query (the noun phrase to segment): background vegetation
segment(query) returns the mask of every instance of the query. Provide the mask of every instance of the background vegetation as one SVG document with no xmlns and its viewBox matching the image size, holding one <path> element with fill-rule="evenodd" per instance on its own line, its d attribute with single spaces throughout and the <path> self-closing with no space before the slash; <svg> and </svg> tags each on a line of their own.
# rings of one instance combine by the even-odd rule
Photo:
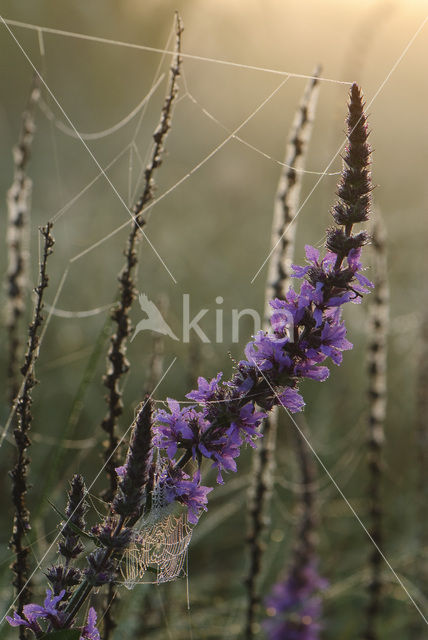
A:
<svg viewBox="0 0 428 640">
<path fill-rule="evenodd" d="M 185 24 L 183 51 L 209 58 L 308 75 L 321 62 L 323 77 L 361 83 L 369 106 L 376 206 L 382 210 L 388 230 L 391 301 L 384 493 L 386 519 L 384 552 L 419 602 L 425 607 L 419 550 L 423 505 L 418 489 L 421 475 L 416 434 L 419 354 L 423 348 L 420 327 L 426 311 L 426 274 L 428 129 L 425 125 L 428 92 L 425 68 L 428 27 L 423 28 L 397 67 L 393 67 L 425 17 L 426 3 L 414 1 L 319 2 L 234 0 L 170 1 L 15 2 L 1 0 L 3 18 L 165 49 L 172 29 L 174 9 L 179 9 Z M 251 284 L 269 249 L 272 205 L 286 138 L 305 80 L 292 77 L 238 134 L 271 160 L 233 139 L 151 210 L 147 234 L 175 278 L 176 285 L 146 241 L 141 243 L 138 288 L 154 300 L 165 295 L 169 302 L 168 319 L 175 333 L 181 334 L 182 293 L 190 293 L 192 311 L 210 309 L 201 325 L 213 342 L 203 345 L 194 334 L 190 344 L 164 339 L 165 368 L 176 355 L 177 361 L 155 396 L 184 398 L 199 373 L 208 377 L 231 368 L 228 351 L 238 358 L 253 328 L 243 322 L 239 345 L 231 342 L 231 309 L 263 309 L 266 267 Z M 101 420 L 105 411 L 101 378 L 105 368 L 108 330 L 103 333 L 108 311 L 87 317 L 52 317 L 36 371 L 41 384 L 35 389 L 30 504 L 34 517 L 34 560 L 44 554 L 59 521 L 46 499 L 63 506 L 65 489 L 73 471 L 93 479 L 101 463 Z M 197 638 L 238 638 L 241 629 L 246 562 L 244 521 L 251 452 L 235 475 L 211 497 L 211 507 L 196 529 L 189 556 L 190 612 L 186 610 L 186 582 L 182 581 L 160 587 L 142 586 L 122 598 L 127 611 L 115 636 L 132 639 L 137 628 L 154 637 Z M 125 116 L 150 89 L 159 62 L 167 74 L 170 59 L 157 53 L 45 34 L 43 56 L 36 31 L 11 28 L 79 131 L 105 130 Z M 203 112 L 204 108 L 231 131 L 242 123 L 283 79 L 275 73 L 186 58 L 165 161 L 156 177 L 157 195 L 164 194 L 229 135 Z M 365 447 L 366 411 L 365 331 L 366 307 L 347 309 L 348 332 L 355 348 L 324 385 L 305 384 L 306 415 L 314 446 L 363 521 L 367 511 Z M 68 261 L 124 222 L 127 214 L 103 177 L 60 217 L 53 230 L 56 241 L 47 300 L 51 303 L 67 265 L 70 269 L 56 306 L 73 312 L 109 306 L 115 298 L 127 228 L 71 265 Z M 320 470 L 322 572 L 331 582 L 326 597 L 325 638 L 354 639 L 360 631 L 369 544 L 366 536 L 333 486 Z M 52 217 L 99 172 L 82 144 L 58 131 L 39 110 L 29 173 L 33 181 L 31 249 L 33 282 L 37 279 L 38 227 Z M 2 97 L 0 103 L 0 193 L 6 194 L 12 180 L 11 149 L 16 142 L 32 76 L 32 69 L 3 25 L 0 29 Z M 263 578 L 266 591 L 277 577 L 277 568 L 286 562 L 293 535 L 296 467 L 289 450 L 291 424 L 281 423 L 276 488 Z M 308 170 L 322 172 L 343 141 L 348 85 L 322 81 L 318 110 L 307 162 Z M 304 243 L 321 245 L 338 176 L 324 176 L 299 215 L 296 262 L 302 261 Z M 418 614 L 385 566 L 386 589 L 382 633 L 387 640 L 423 637 Z M 140 333 L 128 349 L 131 368 L 126 381 L 121 429 L 127 428 L 144 388 L 153 344 L 152 335 Z M 10 603 L 10 482 L 7 475 L 13 461 L 13 446 L 6 440 L 1 451 L 1 612 Z M 133 139 L 138 117 L 117 133 L 87 144 L 103 167 Z M 144 160 L 163 100 L 165 81 L 150 102 L 134 144 Z M 127 202 L 131 154 L 124 153 L 108 176 Z M 215 297 L 223 296 L 224 342 L 215 343 Z M 309 173 L 304 179 L 303 201 L 320 177 Z M 1 423 L 8 419 L 7 397 L 2 398 Z M 132 186 L 136 186 L 137 160 L 133 152 Z M 133 322 L 142 317 L 138 305 L 134 305 Z M 78 400 L 78 420 L 69 425 Z M 341 170 L 338 156 L 329 171 Z M 2 270 L 6 270 L 6 255 L 1 253 Z"/>
</svg>

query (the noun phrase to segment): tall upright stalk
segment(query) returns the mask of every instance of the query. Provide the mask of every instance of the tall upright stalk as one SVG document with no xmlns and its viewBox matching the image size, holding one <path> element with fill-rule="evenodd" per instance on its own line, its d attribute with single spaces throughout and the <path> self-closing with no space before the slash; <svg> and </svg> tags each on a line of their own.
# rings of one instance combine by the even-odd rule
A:
<svg viewBox="0 0 428 640">
<path fill-rule="evenodd" d="M 387 275 L 386 232 L 380 212 L 377 213 L 372 239 L 373 245 L 372 260 L 374 275 L 375 290 L 369 306 L 369 336 L 367 360 L 368 364 L 369 398 L 369 409 L 367 443 L 368 457 L 368 486 L 370 533 L 377 546 L 382 548 L 383 538 L 382 494 L 381 487 L 383 470 L 382 459 L 387 401 L 387 342 L 389 307 L 389 291 Z M 368 597 L 366 627 L 364 640 L 379 640 L 378 622 L 381 611 L 382 583 L 382 558 L 377 549 L 373 547 L 370 552 L 369 561 L 370 576 L 368 586 Z"/>
<path fill-rule="evenodd" d="M 298 210 L 303 173 L 315 112 L 318 94 L 318 81 L 316 77 L 308 82 L 289 133 L 284 162 L 284 167 L 280 177 L 274 203 L 271 244 L 273 250 L 270 258 L 268 275 L 265 293 L 265 309 L 264 330 L 268 328 L 270 313 L 269 301 L 275 298 L 283 299 L 290 285 L 291 268 L 294 252 L 294 245 L 296 224 L 294 220 Z M 249 521 L 247 539 L 250 566 L 246 580 L 247 599 L 246 638 L 252 639 L 257 628 L 256 619 L 260 598 L 258 590 L 258 579 L 260 574 L 263 551 L 263 536 L 266 526 L 266 513 L 271 491 L 275 464 L 274 452 L 276 441 L 279 408 L 275 408 L 264 422 L 261 429 L 264 436 L 254 454 L 253 473 L 253 481 L 250 491 L 248 514 Z M 319 76 L 320 69 L 316 68 L 313 76 Z"/>
<path fill-rule="evenodd" d="M 31 590 L 29 582 L 29 572 L 27 560 L 29 549 L 25 539 L 31 527 L 30 522 L 30 514 L 27 506 L 26 499 L 28 488 L 28 469 L 30 462 L 28 451 L 31 443 L 29 437 L 32 420 L 31 406 L 32 402 L 32 389 L 37 383 L 34 373 L 34 366 L 39 353 L 39 340 L 40 330 L 43 320 L 42 312 L 44 291 L 48 285 L 47 260 L 51 253 L 54 242 L 50 232 L 52 227 L 50 222 L 40 230 L 44 240 L 44 246 L 40 266 L 39 281 L 35 289 L 36 299 L 32 322 L 29 327 L 27 348 L 21 372 L 23 378 L 14 405 L 16 409 L 17 425 L 14 432 L 17 454 L 17 458 L 14 466 L 10 473 L 12 480 L 12 495 L 14 508 L 12 537 L 9 543 L 15 554 L 15 560 L 11 567 L 14 574 L 13 584 L 15 588 L 18 612 L 21 612 L 24 605 L 29 602 L 31 595 Z M 20 638 L 25 638 L 25 629 L 20 627 Z"/>
<path fill-rule="evenodd" d="M 27 173 L 27 167 L 31 154 L 31 150 L 35 128 L 34 117 L 34 111 L 40 95 L 39 83 L 35 80 L 32 84 L 26 109 L 23 114 L 21 128 L 17 145 L 13 149 L 14 171 L 13 182 L 7 193 L 7 205 L 8 217 L 6 238 L 8 258 L 8 266 L 6 276 L 6 326 L 8 334 L 8 355 L 7 362 L 8 390 L 9 400 L 12 405 L 18 392 L 20 383 L 20 364 L 23 354 L 23 349 L 21 319 L 25 309 L 25 300 L 28 289 L 28 247 L 29 219 L 31 203 L 32 182 Z"/>
<path fill-rule="evenodd" d="M 145 224 L 144 210 L 154 197 L 154 173 L 161 164 L 166 137 L 171 127 L 171 121 L 174 103 L 178 91 L 177 80 L 180 73 L 181 59 L 180 55 L 182 28 L 181 20 L 177 13 L 176 22 L 176 52 L 170 72 L 170 80 L 159 123 L 153 135 L 154 142 L 149 163 L 145 171 L 143 192 L 132 211 L 134 219 L 125 250 L 125 264 L 119 275 L 119 300 L 112 312 L 112 318 L 117 328 L 111 338 L 108 356 L 108 366 L 104 381 L 107 391 L 106 400 L 108 409 L 100 427 L 109 435 L 104 454 L 106 472 L 109 482 L 109 487 L 103 496 L 107 502 L 112 501 L 117 485 L 115 469 L 119 464 L 116 453 L 118 442 L 116 431 L 118 418 L 123 412 L 122 394 L 120 386 L 122 377 L 129 369 L 129 363 L 126 357 L 127 343 L 131 330 L 129 312 L 136 295 L 134 279 L 137 262 L 137 246 L 141 235 L 141 231 Z"/>
<path fill-rule="evenodd" d="M 118 440 L 116 432 L 118 419 L 123 410 L 121 380 L 129 369 L 129 362 L 126 356 L 127 342 L 131 333 L 131 324 L 129 313 L 136 295 L 135 278 L 135 270 L 137 263 L 137 246 L 142 234 L 142 228 L 147 224 L 143 212 L 154 196 L 154 174 L 162 162 L 165 140 L 170 129 L 173 109 L 178 90 L 177 84 L 182 60 L 180 54 L 183 28 L 180 16 L 176 13 L 176 36 L 175 55 L 170 70 L 170 79 L 159 122 L 153 134 L 153 145 L 149 162 L 144 173 L 144 185 L 142 194 L 133 208 L 134 219 L 125 250 L 125 264 L 119 275 L 119 300 L 112 312 L 112 319 L 116 325 L 116 329 L 110 341 L 107 372 L 104 378 L 104 384 L 107 389 L 106 401 L 108 409 L 100 427 L 109 435 L 104 451 L 105 469 L 109 485 L 102 497 L 110 503 L 116 493 L 117 479 L 115 469 L 119 464 L 117 452 Z M 112 611 L 113 601 L 119 602 L 114 585 L 110 583 L 103 618 L 103 640 L 109 640 L 116 625 L 113 619 Z"/>
<path fill-rule="evenodd" d="M 300 432 L 307 436 L 308 434 L 308 428 L 303 415 L 299 415 L 295 419 L 300 429 L 293 428 L 296 455 L 299 471 L 299 521 L 298 523 L 292 562 L 292 573 L 297 575 L 306 568 L 310 564 L 316 550 L 317 544 L 317 537 L 316 533 L 317 523 L 316 494 L 315 495 L 316 483 L 316 468 L 312 454 L 309 449 Z"/>
</svg>

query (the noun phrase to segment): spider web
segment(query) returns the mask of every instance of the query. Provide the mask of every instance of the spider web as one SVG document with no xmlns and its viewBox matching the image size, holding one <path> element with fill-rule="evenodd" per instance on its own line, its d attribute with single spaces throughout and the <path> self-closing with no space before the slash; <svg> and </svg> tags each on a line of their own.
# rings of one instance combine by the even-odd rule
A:
<svg viewBox="0 0 428 640">
<path fill-rule="evenodd" d="M 187 515 L 183 513 L 176 515 L 170 513 L 163 516 L 156 522 L 142 526 L 139 532 L 125 553 L 120 566 L 123 583 L 126 588 L 131 589 L 137 584 L 144 583 L 160 584 L 165 582 L 169 582 L 186 575 L 184 567 L 187 555 L 187 551 L 192 537 L 192 529 L 187 520 Z"/>
</svg>

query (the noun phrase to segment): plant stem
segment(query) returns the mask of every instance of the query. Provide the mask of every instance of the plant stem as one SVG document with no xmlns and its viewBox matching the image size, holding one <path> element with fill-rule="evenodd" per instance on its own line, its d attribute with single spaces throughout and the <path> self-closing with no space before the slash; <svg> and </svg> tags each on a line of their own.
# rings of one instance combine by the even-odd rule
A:
<svg viewBox="0 0 428 640">
<path fill-rule="evenodd" d="M 27 558 L 29 551 L 28 547 L 24 544 L 24 539 L 31 529 L 29 512 L 26 503 L 28 469 L 30 462 L 28 451 L 31 443 L 28 435 L 31 427 L 32 419 L 31 409 L 32 399 L 32 389 L 37 383 L 34 374 L 34 366 L 39 353 L 39 330 L 43 321 L 42 312 L 44 291 L 48 285 L 47 266 L 47 260 L 52 251 L 54 241 L 50 233 L 53 224 L 49 223 L 40 230 L 44 238 L 44 247 L 40 267 L 39 282 L 35 289 L 36 301 L 33 317 L 28 333 L 28 344 L 23 366 L 21 370 L 23 380 L 14 405 L 17 416 L 17 426 L 14 431 L 14 435 L 17 451 L 17 460 L 10 474 L 12 478 L 12 492 L 14 508 L 13 529 L 10 545 L 15 553 L 16 559 L 12 566 L 12 570 L 15 575 L 13 582 L 16 590 L 17 610 L 21 614 L 23 606 L 31 600 L 31 590 L 29 584 Z M 25 637 L 25 629 L 20 627 L 20 638 Z"/>
<path fill-rule="evenodd" d="M 8 333 L 8 356 L 7 371 L 9 387 L 9 399 L 12 406 L 19 389 L 19 363 L 22 356 L 22 346 L 19 333 L 20 329 L 20 320 L 25 310 L 25 301 L 28 285 L 28 276 L 27 272 L 28 262 L 27 238 L 31 200 L 32 182 L 25 172 L 31 153 L 31 148 L 35 129 L 34 118 L 34 110 L 40 95 L 39 84 L 34 80 L 31 89 L 26 109 L 23 114 L 21 128 L 18 143 L 13 150 L 14 166 L 14 175 L 13 182 L 7 194 L 8 223 L 7 234 L 8 266 L 6 278 L 7 300 L 6 313 L 7 311 L 6 326 Z"/>
<path fill-rule="evenodd" d="M 132 211 L 134 220 L 125 251 L 125 264 L 119 276 L 119 301 L 112 311 L 112 318 L 117 327 L 111 338 L 108 356 L 108 366 L 104 381 L 107 391 L 106 400 L 108 407 L 107 413 L 102 422 L 101 427 L 109 435 L 104 453 L 105 467 L 110 487 L 102 494 L 107 503 L 113 499 L 117 484 L 115 469 L 119 464 L 117 452 L 118 438 L 116 434 L 117 422 L 123 410 L 122 395 L 120 383 L 123 376 L 129 369 L 129 362 L 126 357 L 127 341 L 131 332 L 129 312 L 136 296 L 134 273 L 138 261 L 136 248 L 143 228 L 147 221 L 144 216 L 144 210 L 154 196 L 154 182 L 153 177 L 157 168 L 161 165 L 166 137 L 171 127 L 172 112 L 178 90 L 177 79 L 180 74 L 181 60 L 180 56 L 182 27 L 181 20 L 177 13 L 176 22 L 176 52 L 170 73 L 170 80 L 159 123 L 153 135 L 154 142 L 149 163 L 144 173 L 144 186 L 142 194 Z"/>
<path fill-rule="evenodd" d="M 283 299 L 291 282 L 291 265 L 293 260 L 296 225 L 295 220 L 298 210 L 307 149 L 309 143 L 318 95 L 318 79 L 309 80 L 294 119 L 293 125 L 289 134 L 283 169 L 275 196 L 271 244 L 273 250 L 269 263 L 269 269 L 265 293 L 265 309 L 264 330 L 268 329 L 271 310 L 269 301 L 275 298 Z M 260 574 L 263 551 L 262 537 L 266 528 L 266 513 L 272 486 L 275 463 L 274 453 L 278 423 L 278 407 L 274 407 L 273 411 L 263 423 L 261 430 L 263 437 L 254 455 L 252 482 L 248 513 L 249 524 L 247 542 L 250 558 L 250 567 L 245 581 L 247 593 L 246 639 L 251 640 L 257 628 L 256 617 L 260 599 L 257 582 Z M 313 75 L 318 76 L 321 70 L 317 66 Z"/>
<path fill-rule="evenodd" d="M 368 354 L 369 406 L 367 449 L 369 484 L 368 488 L 370 527 L 370 534 L 378 546 L 382 548 L 383 536 L 383 524 L 381 486 L 383 472 L 382 468 L 383 464 L 382 459 L 387 399 L 387 380 L 386 376 L 387 358 L 387 339 L 389 308 L 389 292 L 387 276 L 386 245 L 386 231 L 379 211 L 373 234 L 373 256 L 375 293 L 370 305 Z M 381 612 L 382 580 L 381 570 L 383 558 L 375 547 L 370 550 L 369 563 L 370 577 L 368 587 L 368 602 L 366 612 L 366 627 L 364 640 L 377 640 L 379 636 L 377 629 L 378 618 Z"/>
</svg>

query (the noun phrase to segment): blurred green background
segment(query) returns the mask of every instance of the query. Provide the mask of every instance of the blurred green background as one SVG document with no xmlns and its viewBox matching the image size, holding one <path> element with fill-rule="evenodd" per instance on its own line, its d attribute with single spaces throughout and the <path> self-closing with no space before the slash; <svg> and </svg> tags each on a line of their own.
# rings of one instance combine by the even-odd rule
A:
<svg viewBox="0 0 428 640">
<path fill-rule="evenodd" d="M 178 357 L 155 397 L 185 397 L 198 373 L 211 378 L 219 369 L 231 373 L 229 353 L 239 358 L 253 329 L 250 321 L 242 321 L 239 344 L 231 343 L 231 309 L 252 308 L 262 313 L 266 267 L 251 281 L 268 254 L 273 201 L 288 132 L 306 80 L 292 76 L 238 134 L 269 158 L 232 139 L 180 185 L 170 189 L 227 138 L 227 131 L 237 128 L 284 80 L 272 69 L 307 75 L 320 63 L 323 78 L 360 83 L 367 99 L 373 153 L 374 202 L 382 211 L 388 227 L 391 322 L 389 345 L 389 398 L 384 482 L 385 552 L 414 597 L 425 606 L 417 564 L 421 508 L 416 489 L 418 473 L 415 422 L 421 319 L 426 312 L 427 174 L 428 147 L 426 62 L 428 34 L 426 25 L 399 61 L 425 17 L 427 3 L 414 0 L 353 1 L 232 0 L 39 2 L 1 0 L 2 18 L 118 41 L 116 45 L 44 33 L 11 25 L 12 31 L 79 132 L 93 132 L 109 128 L 127 115 L 147 94 L 158 71 L 167 75 L 149 103 L 138 131 L 139 114 L 116 133 L 87 145 L 103 167 L 125 150 L 107 175 L 126 203 L 138 188 L 139 160 L 146 157 L 165 93 L 170 56 L 119 45 L 123 42 L 163 49 L 173 49 L 174 10 L 179 11 L 184 23 L 183 52 L 213 60 L 184 59 L 179 98 L 163 164 L 156 176 L 156 196 L 172 191 L 151 209 L 146 234 L 176 280 L 176 284 L 146 241 L 141 241 L 138 288 L 152 299 L 168 298 L 168 322 L 179 336 L 182 324 L 182 294 L 190 294 L 191 316 L 204 307 L 210 309 L 200 324 L 212 342 L 203 345 L 193 333 L 190 344 L 164 339 L 165 368 Z M 108 340 L 99 339 L 108 311 L 86 317 L 51 317 L 36 372 L 41 384 L 35 389 L 30 506 L 40 516 L 34 526 L 35 558 L 43 555 L 59 520 L 46 501 L 47 494 L 61 506 L 70 474 L 82 471 L 89 485 L 99 468 L 102 434 L 99 426 L 105 411 L 102 381 Z M 123 597 L 123 607 L 131 607 L 115 637 L 130 638 L 145 627 L 153 637 L 191 638 L 222 638 L 240 637 L 246 566 L 244 520 L 251 454 L 244 453 L 239 473 L 212 494 L 211 507 L 196 530 L 189 558 L 190 612 L 186 611 L 185 581 L 159 587 L 140 587 Z M 106 307 L 115 299 L 127 227 L 76 261 L 69 261 L 126 221 L 127 213 L 109 184 L 102 177 L 60 217 L 54 227 L 55 251 L 49 264 L 50 282 L 46 300 L 51 303 L 68 266 L 57 307 L 71 313 Z M 355 347 L 325 384 L 305 383 L 306 414 L 314 446 L 363 520 L 366 516 L 365 418 L 366 414 L 365 330 L 366 306 L 347 309 L 349 336 Z M 364 533 L 321 469 L 321 568 L 332 586 L 326 597 L 325 638 L 355 639 L 360 631 L 367 575 L 363 566 L 371 548 Z M 37 281 L 38 227 L 54 216 L 99 173 L 83 143 L 63 134 L 39 110 L 29 174 L 33 181 L 31 225 L 31 275 Z M 0 149 L 1 220 L 6 221 L 5 195 L 13 175 L 11 148 L 16 143 L 33 71 L 4 25 L 0 26 Z M 295 497 L 287 482 L 296 480 L 297 469 L 289 448 L 291 426 L 285 419 L 281 429 L 278 471 L 263 586 L 265 592 L 287 561 L 295 520 Z M 348 85 L 323 81 L 306 169 L 321 173 L 343 143 Z M 320 181 L 299 215 L 295 261 L 302 261 L 304 243 L 321 245 L 335 195 L 337 176 L 304 176 L 302 201 Z M 382 639 L 422 638 L 418 614 L 385 565 L 386 584 Z M 127 350 L 132 367 L 125 383 L 122 433 L 128 426 L 144 388 L 154 337 L 141 332 Z M 13 461 L 13 446 L 5 440 L 0 456 L 2 489 L 1 566 L 2 611 L 11 600 L 7 542 L 10 536 L 10 483 L 6 473 Z M 75 426 L 66 428 L 89 362 L 95 362 L 92 378 L 84 384 Z M 66 449 L 59 468 L 54 459 L 64 440 L 91 440 L 79 448 Z M 224 341 L 215 341 L 215 309 L 224 311 Z M 43 97 L 60 120 L 65 118 L 45 91 Z M 135 324 L 142 317 L 137 302 L 131 314 Z M 1 421 L 8 419 L 8 404 L 3 397 Z M 338 155 L 328 171 L 340 171 L 341 161 Z M 6 254 L 1 252 L 2 270 L 6 270 Z M 98 359 L 90 357 L 98 340 Z M 42 590 L 43 575 L 36 580 Z"/>
</svg>

